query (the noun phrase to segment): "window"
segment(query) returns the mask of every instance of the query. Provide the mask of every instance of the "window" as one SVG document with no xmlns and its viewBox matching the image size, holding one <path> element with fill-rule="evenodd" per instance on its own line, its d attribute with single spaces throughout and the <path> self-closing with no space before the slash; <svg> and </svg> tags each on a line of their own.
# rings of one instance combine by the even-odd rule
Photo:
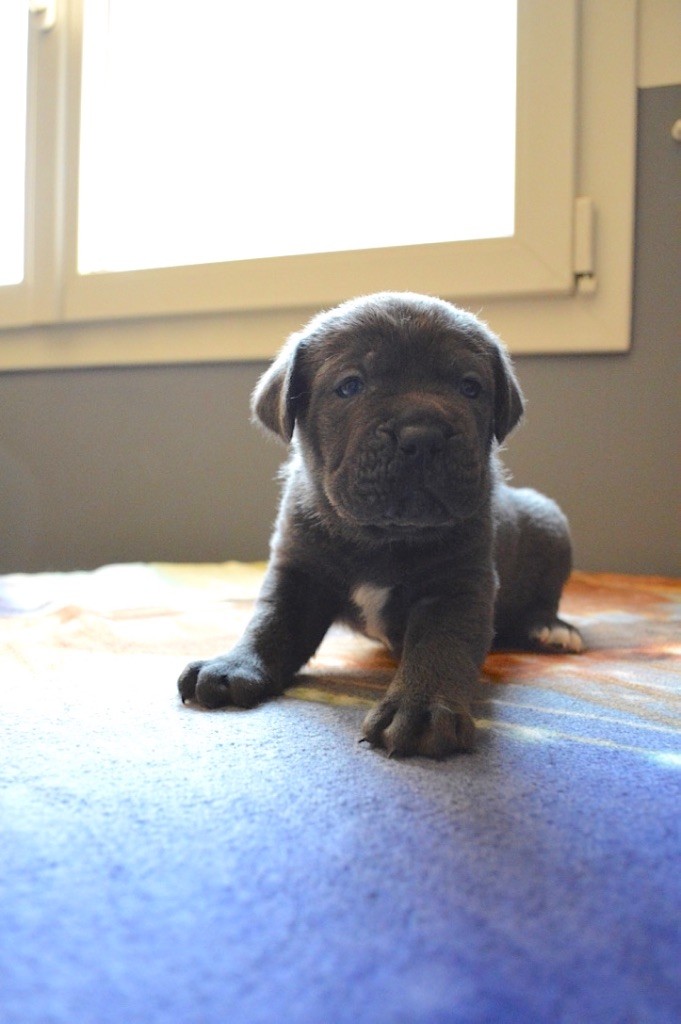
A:
<svg viewBox="0 0 681 1024">
<path fill-rule="evenodd" d="M 353 0 L 321 5 L 318 0 L 251 0 L 248 4 L 211 0 L 172 5 L 165 0 L 85 0 L 80 146 L 78 269 L 86 274 L 514 235 L 516 0 L 479 0 L 474 4 L 423 0 L 418 9 L 389 0 Z"/>
<path fill-rule="evenodd" d="M 267 356 L 312 310 L 358 293 L 387 287 L 433 292 L 479 309 L 515 350 L 611 350 L 628 346 L 632 215 L 635 5 L 632 0 L 536 0 L 424 1 L 414 8 L 378 0 L 333 2 L 253 0 L 249 5 L 213 0 L 184 4 L 154 0 L 49 0 L 32 15 L 27 44 L 26 18 L 16 16 L 19 4 L 3 6 L 0 34 L 0 83 L 8 101 L 0 123 L 10 156 L 3 171 L 0 314 L 0 366 Z M 556 323 L 548 334 L 538 312 L 550 307 Z M 204 340 L 186 341 L 200 313 Z"/>
<path fill-rule="evenodd" d="M 24 277 L 25 150 L 26 144 L 27 38 L 27 21 L 25 12 L 19 4 L 5 4 L 0 10 L 0 96 L 4 97 L 0 109 L 0 137 L 6 141 L 0 195 L 0 285 L 18 284 Z"/>
</svg>

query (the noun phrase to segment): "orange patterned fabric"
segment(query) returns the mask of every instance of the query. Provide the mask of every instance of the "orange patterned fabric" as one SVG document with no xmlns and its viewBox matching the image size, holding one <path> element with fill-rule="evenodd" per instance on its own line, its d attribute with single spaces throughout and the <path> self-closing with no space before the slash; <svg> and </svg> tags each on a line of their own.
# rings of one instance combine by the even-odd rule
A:
<svg viewBox="0 0 681 1024">
<path fill-rule="evenodd" d="M 118 672 L 125 670 L 122 662 L 157 656 L 167 668 L 168 692 L 173 692 L 174 677 L 187 659 L 212 656 L 229 648 L 248 622 L 264 569 L 262 564 L 229 563 L 212 565 L 139 564 L 112 566 L 81 573 L 0 576 L 0 645 L 3 675 L 27 678 L 65 671 L 69 675 L 92 672 L 92 684 L 111 668 L 110 658 L 118 658 Z M 496 686 L 513 684 L 573 697 L 592 705 L 630 713 L 650 724 L 678 726 L 680 706 L 678 691 L 681 647 L 681 581 L 663 578 L 576 572 L 567 587 L 561 613 L 581 628 L 588 648 L 585 654 L 560 656 L 518 652 L 491 653 L 486 661 L 482 683 Z M 335 626 L 314 658 L 301 672 L 291 696 L 334 703 L 361 705 L 371 703 L 385 688 L 395 667 L 391 657 L 379 644 Z M 481 696 L 491 696 L 493 691 L 482 688 Z"/>
</svg>

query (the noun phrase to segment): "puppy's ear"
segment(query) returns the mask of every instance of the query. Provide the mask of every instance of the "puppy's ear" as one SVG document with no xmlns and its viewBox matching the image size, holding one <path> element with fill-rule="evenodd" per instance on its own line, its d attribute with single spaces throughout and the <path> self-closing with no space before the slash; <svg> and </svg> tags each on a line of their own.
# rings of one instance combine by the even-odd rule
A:
<svg viewBox="0 0 681 1024">
<path fill-rule="evenodd" d="M 300 369 L 300 355 L 302 336 L 298 334 L 292 334 L 274 361 L 260 379 L 252 395 L 251 408 L 253 418 L 286 442 L 290 442 L 293 434 L 297 412 L 305 390 Z"/>
<path fill-rule="evenodd" d="M 524 399 L 509 357 L 502 343 L 495 336 L 493 352 L 495 389 L 494 434 L 499 443 L 507 436 L 516 425 L 522 416 L 524 408 Z"/>
</svg>

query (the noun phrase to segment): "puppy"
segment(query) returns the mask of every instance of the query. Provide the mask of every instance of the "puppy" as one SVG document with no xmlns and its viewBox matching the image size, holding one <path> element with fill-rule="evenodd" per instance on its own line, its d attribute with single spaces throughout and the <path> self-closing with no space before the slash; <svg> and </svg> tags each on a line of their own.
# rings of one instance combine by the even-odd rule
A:
<svg viewBox="0 0 681 1024">
<path fill-rule="evenodd" d="M 520 419 L 524 402 L 509 359 L 498 338 L 475 316 L 444 301 L 410 293 L 381 293 L 353 300 L 314 318 L 301 332 L 293 335 L 255 388 L 252 405 L 255 419 L 292 446 L 284 491 L 272 543 L 268 569 L 252 620 L 236 647 L 224 656 L 189 664 L 178 681 L 181 698 L 209 708 L 230 704 L 248 708 L 292 684 L 295 673 L 314 653 L 332 622 L 340 620 L 388 645 L 399 665 L 385 696 L 363 721 L 363 739 L 393 755 L 422 755 L 437 758 L 473 747 L 475 728 L 469 705 L 481 666 L 493 642 L 549 651 L 578 652 L 583 646 L 578 630 L 556 617 L 561 593 L 572 564 L 567 521 L 554 502 L 532 490 L 506 486 L 495 450 Z"/>
</svg>

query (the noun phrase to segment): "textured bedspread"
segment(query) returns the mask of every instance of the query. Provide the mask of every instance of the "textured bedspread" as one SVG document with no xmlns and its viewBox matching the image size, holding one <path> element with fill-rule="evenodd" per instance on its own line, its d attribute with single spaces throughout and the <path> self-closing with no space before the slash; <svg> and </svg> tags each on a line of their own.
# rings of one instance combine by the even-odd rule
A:
<svg viewBox="0 0 681 1024">
<path fill-rule="evenodd" d="M 180 705 L 174 680 L 187 659 L 220 653 L 239 635 L 249 616 L 262 565 L 206 565 L 113 565 L 94 572 L 0 577 L 0 832 L 4 869 L 0 889 L 0 1018 L 4 1023 L 141 1021 L 328 1022 L 631 1022 L 668 1024 L 681 1018 L 680 801 L 681 789 L 680 584 L 659 578 L 574 574 L 561 610 L 583 630 L 589 652 L 575 658 L 500 652 L 487 658 L 474 711 L 480 728 L 479 751 L 443 762 L 395 761 L 356 742 L 362 715 L 390 679 L 392 660 L 378 645 L 335 628 L 287 696 L 251 711 L 208 712 Z"/>
</svg>

